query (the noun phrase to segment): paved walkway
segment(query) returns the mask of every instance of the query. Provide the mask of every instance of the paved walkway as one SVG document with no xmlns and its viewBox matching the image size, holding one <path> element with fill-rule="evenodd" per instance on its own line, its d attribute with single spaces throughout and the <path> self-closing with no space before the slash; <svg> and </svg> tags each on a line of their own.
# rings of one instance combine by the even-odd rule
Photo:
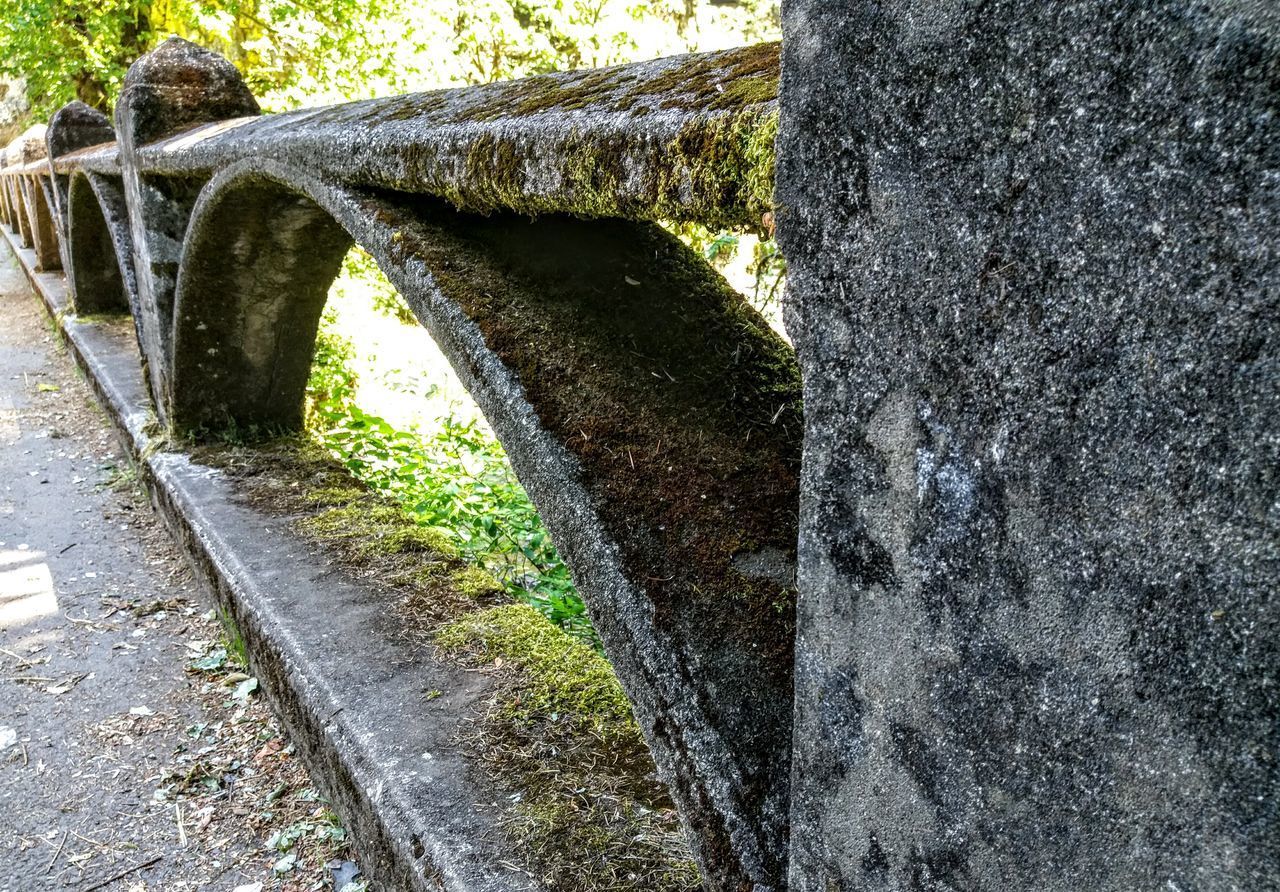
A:
<svg viewBox="0 0 1280 892">
<path fill-rule="evenodd" d="M 219 626 L 143 496 L 105 417 L 101 414 L 7 248 L 0 244 L 0 892 L 40 889 L 201 890 L 334 888 L 325 861 L 344 856 L 341 838 L 263 706 L 218 647 Z M 277 831 L 292 831 L 302 839 L 287 852 L 266 843 Z M 202 657 L 207 672 L 191 668 Z"/>
</svg>

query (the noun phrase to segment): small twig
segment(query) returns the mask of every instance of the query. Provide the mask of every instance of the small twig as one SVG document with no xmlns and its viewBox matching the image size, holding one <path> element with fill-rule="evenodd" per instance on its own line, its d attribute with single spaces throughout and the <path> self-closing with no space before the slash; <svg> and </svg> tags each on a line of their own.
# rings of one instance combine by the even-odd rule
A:
<svg viewBox="0 0 1280 892">
<path fill-rule="evenodd" d="M 78 619 L 71 616 L 67 610 L 63 614 L 66 619 L 72 623 L 92 626 L 95 625 L 95 621 L 87 618 L 82 619 Z"/>
<path fill-rule="evenodd" d="M 99 889 L 103 888 L 132 873 L 149 867 L 159 862 L 163 858 L 159 854 L 145 861 L 117 873 L 97 883 L 82 890 L 82 892 L 94 892 Z"/>
<path fill-rule="evenodd" d="M 83 835 L 73 830 L 72 834 L 82 841 L 88 843 L 96 848 L 103 853 L 109 853 L 111 848 L 97 841 Z"/>
<path fill-rule="evenodd" d="M 65 830 L 61 841 L 57 847 L 53 856 L 46 867 L 45 873 L 48 873 L 52 868 L 63 850 L 69 832 Z"/>
<path fill-rule="evenodd" d="M 0 652 L 18 661 L 25 667 L 30 667 L 38 664 L 18 654 L 4 648 L 0 648 Z"/>
<path fill-rule="evenodd" d="M 179 842 L 181 847 L 187 848 L 187 838 L 184 825 L 182 810 L 180 804 L 175 803 L 175 810 L 177 825 Z"/>
</svg>

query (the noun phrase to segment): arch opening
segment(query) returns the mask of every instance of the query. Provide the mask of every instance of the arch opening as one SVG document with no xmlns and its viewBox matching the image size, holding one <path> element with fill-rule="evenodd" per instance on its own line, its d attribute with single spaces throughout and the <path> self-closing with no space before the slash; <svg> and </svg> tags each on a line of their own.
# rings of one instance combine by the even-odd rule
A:
<svg viewBox="0 0 1280 892">
<path fill-rule="evenodd" d="M 32 248 L 36 255 L 35 270 L 42 271 L 56 270 L 61 268 L 61 258 L 57 232 L 54 222 L 54 213 L 48 192 L 44 185 L 45 177 L 37 174 L 24 177 L 27 203 L 29 214 L 29 224 Z"/>
<path fill-rule="evenodd" d="M 298 429 L 303 421 L 303 398 L 320 317 L 328 291 L 353 240 L 337 222 L 308 198 L 277 184 L 259 180 L 243 187 L 216 192 L 195 211 L 179 271 L 174 321 L 173 389 L 170 410 L 170 423 L 183 434 L 208 437 L 233 430 L 241 434 L 261 434 Z"/>
<path fill-rule="evenodd" d="M 18 235 L 21 246 L 30 249 L 33 245 L 28 203 L 27 189 L 24 175 L 13 175 L 12 180 L 14 201 L 15 205 L 16 226 L 14 230 Z"/>
<path fill-rule="evenodd" d="M 75 312 L 82 314 L 104 313 L 129 313 L 132 308 L 130 294 L 134 291 L 131 272 L 131 259 L 127 258 L 127 243 L 123 255 L 118 240 L 127 236 L 127 229 L 119 218 L 122 208 L 118 207 L 111 212 L 115 224 L 109 223 L 102 199 L 111 200 L 110 190 L 101 198 L 87 175 L 78 172 L 69 182 L 67 203 L 68 273 Z M 117 190 L 116 199 L 122 202 Z"/>
<path fill-rule="evenodd" d="M 10 190 L 11 177 L 6 175 L 0 178 L 0 224 L 4 225 L 12 230 L 13 214 L 11 205 Z"/>
</svg>

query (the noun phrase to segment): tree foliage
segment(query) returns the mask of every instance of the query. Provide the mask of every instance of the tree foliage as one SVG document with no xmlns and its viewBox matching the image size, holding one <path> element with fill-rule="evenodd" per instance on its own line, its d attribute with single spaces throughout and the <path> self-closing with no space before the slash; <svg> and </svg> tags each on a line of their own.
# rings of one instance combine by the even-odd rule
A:
<svg viewBox="0 0 1280 892">
<path fill-rule="evenodd" d="M 267 110 L 502 79 L 556 70 L 599 66 L 684 51 L 715 48 L 777 37 L 778 24 L 775 0 L 722 0 L 698 5 L 694 0 L 0 0 L 1 75 L 24 78 L 33 114 L 41 119 L 74 97 L 107 111 L 114 102 L 129 64 L 173 34 L 223 53 L 240 69 Z"/>
<path fill-rule="evenodd" d="M 91 0 L 0 0 L 5 52 L 0 58 L 0 74 L 24 78 L 33 113 L 42 118 L 74 97 L 107 111 L 116 98 L 129 64 L 171 35 L 180 36 L 222 53 L 240 68 L 252 89 L 260 96 L 284 95 L 300 85 L 351 89 L 357 80 L 382 74 L 375 58 L 378 48 L 368 32 L 358 27 L 362 17 L 385 17 L 383 0 L 125 0 L 116 3 Z"/>
</svg>

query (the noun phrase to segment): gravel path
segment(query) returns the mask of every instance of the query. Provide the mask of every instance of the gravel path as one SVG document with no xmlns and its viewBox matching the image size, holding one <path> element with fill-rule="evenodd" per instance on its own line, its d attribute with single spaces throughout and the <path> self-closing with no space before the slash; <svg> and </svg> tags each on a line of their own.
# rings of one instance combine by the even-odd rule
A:
<svg viewBox="0 0 1280 892">
<path fill-rule="evenodd" d="M 342 830 L 320 800 L 261 701 L 212 612 L 141 493 L 130 465 L 9 252 L 0 247 L 0 892 L 43 889 L 268 890 L 334 889 L 351 874 Z"/>
</svg>

